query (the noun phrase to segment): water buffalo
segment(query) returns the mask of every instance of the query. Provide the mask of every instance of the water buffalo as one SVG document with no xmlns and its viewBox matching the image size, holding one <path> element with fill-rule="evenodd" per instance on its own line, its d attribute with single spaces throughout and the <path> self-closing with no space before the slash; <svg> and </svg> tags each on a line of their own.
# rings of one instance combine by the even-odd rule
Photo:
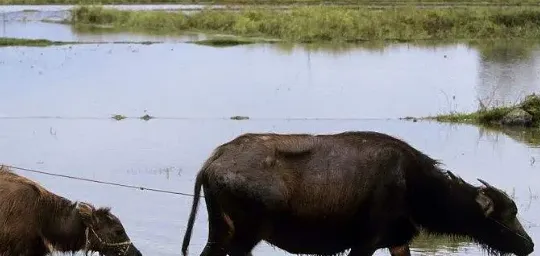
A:
<svg viewBox="0 0 540 256">
<path fill-rule="evenodd" d="M 534 249 L 534 243 L 516 217 L 518 210 L 514 201 L 502 191 L 479 179 L 484 186 L 476 187 L 439 167 L 439 161 L 431 158 L 403 141 L 386 134 L 368 131 L 350 131 L 337 134 L 316 135 L 304 134 L 244 134 L 218 147 L 204 164 L 196 177 L 194 199 L 181 252 L 186 256 L 202 187 L 208 214 L 209 231 L 206 246 L 200 255 L 207 256 L 229 255 L 233 256 L 250 255 L 253 248 L 262 240 L 293 254 L 335 255 L 350 249 L 348 256 L 367 256 L 382 248 L 389 248 L 392 255 L 410 255 L 409 243 L 422 230 L 429 234 L 444 234 L 469 237 L 490 252 L 513 253 L 520 256 L 530 254 Z"/>
<path fill-rule="evenodd" d="M 12 172 L 9 168 L 0 165 L 0 255 L 35 256 L 44 256 L 52 252 L 96 251 L 105 256 L 119 255 L 130 256 L 142 256 L 141 252 L 132 244 L 119 219 L 110 212 L 110 208 L 95 208 L 90 203 L 74 202 L 50 192 L 35 182 Z"/>
</svg>

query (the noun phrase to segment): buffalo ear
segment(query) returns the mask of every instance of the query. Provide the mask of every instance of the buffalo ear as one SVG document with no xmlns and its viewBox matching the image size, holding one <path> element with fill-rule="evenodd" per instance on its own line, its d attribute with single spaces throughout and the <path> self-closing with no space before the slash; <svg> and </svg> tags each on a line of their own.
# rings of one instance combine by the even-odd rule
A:
<svg viewBox="0 0 540 256">
<path fill-rule="evenodd" d="M 95 209 L 92 205 L 86 203 L 82 203 L 82 202 L 77 205 L 77 209 L 85 225 L 90 226 L 92 225 L 94 217 L 94 213 Z"/>
<path fill-rule="evenodd" d="M 490 215 L 494 210 L 494 203 L 492 199 L 486 195 L 482 189 L 480 189 L 479 192 L 476 197 L 476 201 L 480 206 L 484 213 L 484 214 L 486 217 Z"/>
</svg>

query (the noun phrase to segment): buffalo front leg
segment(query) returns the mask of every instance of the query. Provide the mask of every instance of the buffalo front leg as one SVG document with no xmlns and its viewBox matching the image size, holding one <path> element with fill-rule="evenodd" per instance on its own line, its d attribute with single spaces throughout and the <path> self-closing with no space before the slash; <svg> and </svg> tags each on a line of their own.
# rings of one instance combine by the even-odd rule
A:
<svg viewBox="0 0 540 256">
<path fill-rule="evenodd" d="M 394 246 L 389 248 L 391 256 L 410 256 L 410 249 L 408 245 L 403 245 L 401 246 Z"/>
<path fill-rule="evenodd" d="M 348 255 L 349 256 L 371 256 L 374 254 L 375 250 L 371 249 L 362 248 L 352 247 Z"/>
</svg>

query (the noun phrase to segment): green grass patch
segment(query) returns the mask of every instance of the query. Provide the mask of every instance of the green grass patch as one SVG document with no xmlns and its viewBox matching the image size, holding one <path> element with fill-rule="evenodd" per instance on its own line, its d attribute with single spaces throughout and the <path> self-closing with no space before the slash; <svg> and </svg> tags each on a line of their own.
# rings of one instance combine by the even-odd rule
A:
<svg viewBox="0 0 540 256">
<path fill-rule="evenodd" d="M 16 46 L 35 47 L 42 47 L 64 45 L 70 45 L 93 44 L 103 44 L 103 42 L 79 42 L 57 41 L 52 41 L 45 39 L 34 39 L 14 38 L 10 38 L 0 37 L 0 47 Z M 110 44 L 136 44 L 147 45 L 160 43 L 162 42 L 140 41 L 142 42 L 119 41 L 112 42 L 104 42 Z"/>
<path fill-rule="evenodd" d="M 83 6 L 73 9 L 72 24 L 106 25 L 129 30 L 177 33 L 181 31 L 192 31 L 209 32 L 241 36 L 256 36 L 294 42 L 323 42 L 330 41 L 355 42 L 373 40 L 397 40 L 401 41 L 422 40 L 515 38 L 535 38 L 540 36 L 540 7 L 528 7 L 488 8 L 484 7 L 431 9 L 408 7 L 377 10 L 361 7 L 354 9 L 349 8 L 312 6 L 292 7 L 286 11 L 249 7 L 238 11 L 216 10 L 205 9 L 199 12 L 188 14 L 180 12 L 152 11 L 126 11 L 102 8 L 98 6 L 90 7 Z"/>
<path fill-rule="evenodd" d="M 20 46 L 39 47 L 43 47 L 57 45 L 73 44 L 73 42 L 64 42 L 52 41 L 44 39 L 32 39 L 16 38 L 12 38 L 0 37 L 0 47 L 13 46 Z"/>
<path fill-rule="evenodd" d="M 488 127 L 507 126 L 522 126 L 540 128 L 540 95 L 533 94 L 526 97 L 519 103 L 512 106 L 493 107 L 489 108 L 485 107 L 473 113 L 453 113 L 431 117 L 419 118 L 422 119 L 427 119 L 436 120 L 441 122 L 464 123 L 469 123 L 483 125 Z M 518 118 L 510 118 L 512 113 L 523 113 Z M 529 120 L 526 125 L 524 122 L 518 120 Z M 404 119 L 411 119 L 409 116 Z"/>
</svg>

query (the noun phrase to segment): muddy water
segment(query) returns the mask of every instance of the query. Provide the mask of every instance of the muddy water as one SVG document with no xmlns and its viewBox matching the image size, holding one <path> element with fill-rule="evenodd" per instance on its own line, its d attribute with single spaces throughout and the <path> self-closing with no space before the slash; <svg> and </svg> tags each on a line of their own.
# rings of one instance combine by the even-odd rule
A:
<svg viewBox="0 0 540 256">
<path fill-rule="evenodd" d="M 0 31 L 0 35 L 70 41 L 162 41 L 166 43 L 149 45 L 133 44 L 103 44 L 69 45 L 43 48 L 23 47 L 0 48 L 0 126 L 1 163 L 94 179 L 181 192 L 191 193 L 195 173 L 214 147 L 244 132 L 298 132 L 329 133 L 347 130 L 374 130 L 398 136 L 445 163 L 446 167 L 476 185 L 479 177 L 515 195 L 522 220 L 535 240 L 540 241 L 540 206 L 538 197 L 540 193 L 540 133 L 528 131 L 487 131 L 473 126 L 401 121 L 396 118 L 407 116 L 425 116 L 443 112 L 476 110 L 479 98 L 486 104 L 510 103 L 531 92 L 539 91 L 538 46 L 531 42 L 488 43 L 475 47 L 459 44 L 440 46 L 391 45 L 385 48 L 363 47 L 316 49 L 278 45 L 258 45 L 217 48 L 177 42 L 194 39 L 186 36 L 156 36 L 110 33 L 92 34 L 78 32 L 65 25 L 10 19 Z M 26 172 L 20 173 L 40 182 L 52 191 L 74 200 L 85 200 L 100 205 L 108 205 L 121 218 L 133 240 L 145 255 L 180 255 L 181 242 L 191 204 L 189 197 L 103 185 Z M 415 255 L 482 255 L 476 246 L 465 243 L 428 240 L 415 243 Z M 205 206 L 202 202 L 190 247 L 191 255 L 199 255 L 205 242 L 207 231 Z M 262 242 L 255 250 L 254 255 L 286 255 Z M 110 118 L 114 113 L 132 117 L 118 122 Z M 228 118 L 235 115 L 250 116 L 251 120 L 235 121 Z M 137 119 L 147 113 L 157 118 L 148 121 Z M 52 16 L 44 12 L 34 17 Z M 382 249 L 376 255 L 387 255 Z"/>
</svg>

